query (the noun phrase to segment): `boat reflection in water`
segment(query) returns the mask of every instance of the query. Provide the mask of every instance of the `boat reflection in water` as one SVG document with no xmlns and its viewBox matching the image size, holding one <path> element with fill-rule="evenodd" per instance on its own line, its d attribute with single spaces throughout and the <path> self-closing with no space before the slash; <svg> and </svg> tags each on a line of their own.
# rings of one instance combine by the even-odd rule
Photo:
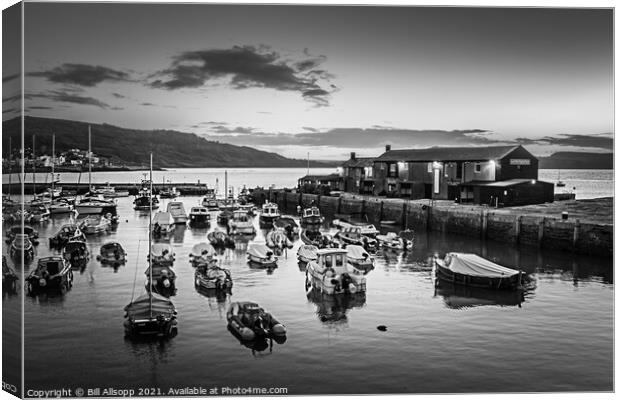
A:
<svg viewBox="0 0 620 400">
<path fill-rule="evenodd" d="M 271 354 L 273 351 L 273 343 L 282 344 L 286 342 L 287 338 L 286 336 L 258 337 L 250 341 L 244 340 L 228 325 L 228 331 L 238 340 L 240 344 L 251 350 L 252 356 L 257 357 Z"/>
<path fill-rule="evenodd" d="M 440 280 L 436 280 L 435 295 L 443 297 L 445 303 L 448 308 L 455 309 L 464 309 L 474 307 L 488 306 L 511 307 L 516 306 L 521 308 L 526 297 L 533 289 L 510 291 L 505 291 L 473 287 L 449 283 Z"/>
<path fill-rule="evenodd" d="M 365 292 L 336 294 L 331 295 L 324 293 L 317 289 L 312 288 L 307 291 L 307 299 L 316 305 L 317 309 L 316 313 L 320 321 L 327 325 L 338 324 L 343 324 L 347 322 L 347 312 L 354 308 L 361 308 L 365 306 L 366 302 L 366 296 Z"/>
<path fill-rule="evenodd" d="M 206 288 L 198 284 L 195 284 L 195 289 L 197 293 L 209 299 L 214 299 L 218 302 L 216 303 L 225 304 L 228 298 L 232 295 L 232 288 L 217 289 L 215 288 Z"/>
</svg>

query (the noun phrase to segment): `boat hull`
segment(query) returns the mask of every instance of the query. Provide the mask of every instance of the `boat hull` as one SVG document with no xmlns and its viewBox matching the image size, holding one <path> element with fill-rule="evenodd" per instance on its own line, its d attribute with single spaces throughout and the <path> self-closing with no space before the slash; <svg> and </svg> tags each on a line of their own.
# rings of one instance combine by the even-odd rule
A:
<svg viewBox="0 0 620 400">
<path fill-rule="evenodd" d="M 434 262 L 435 266 L 435 275 L 437 279 L 454 284 L 468 286 L 478 288 L 482 288 L 500 290 L 518 290 L 522 289 L 522 276 L 519 274 L 509 277 L 504 278 L 488 277 L 482 277 L 462 274 L 454 272 L 439 263 L 435 258 Z"/>
</svg>

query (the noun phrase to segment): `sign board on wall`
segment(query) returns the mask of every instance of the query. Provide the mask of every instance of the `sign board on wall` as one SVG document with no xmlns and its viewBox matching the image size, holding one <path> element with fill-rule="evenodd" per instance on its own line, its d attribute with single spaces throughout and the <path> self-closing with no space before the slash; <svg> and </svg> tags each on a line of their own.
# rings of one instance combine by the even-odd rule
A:
<svg viewBox="0 0 620 400">
<path fill-rule="evenodd" d="M 530 159 L 510 159 L 510 165 L 530 165 L 531 161 Z"/>
</svg>

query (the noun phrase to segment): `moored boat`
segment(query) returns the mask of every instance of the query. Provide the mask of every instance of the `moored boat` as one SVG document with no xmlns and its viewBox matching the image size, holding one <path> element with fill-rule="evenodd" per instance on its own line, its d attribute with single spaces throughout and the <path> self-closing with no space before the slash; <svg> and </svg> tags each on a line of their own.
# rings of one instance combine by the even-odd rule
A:
<svg viewBox="0 0 620 400">
<path fill-rule="evenodd" d="M 300 220 L 302 225 L 319 225 L 324 222 L 324 218 L 321 213 L 318 207 L 312 205 L 312 207 L 304 209 L 301 216 Z"/>
<path fill-rule="evenodd" d="M 146 286 L 147 290 L 151 290 L 161 295 L 168 297 L 172 296 L 176 294 L 176 273 L 172 270 L 171 265 L 165 264 L 153 263 L 144 271 L 147 278 Z"/>
<path fill-rule="evenodd" d="M 217 215 L 217 224 L 224 226 L 228 226 L 229 221 L 233 218 L 233 211 L 229 210 L 221 210 Z"/>
<path fill-rule="evenodd" d="M 17 234 L 27 234 L 29 239 L 35 247 L 38 243 L 38 231 L 31 227 L 27 225 L 22 226 L 20 225 L 12 225 L 6 232 L 7 239 L 6 240 L 7 244 L 11 243 Z"/>
<path fill-rule="evenodd" d="M 196 268 L 200 266 L 211 266 L 217 264 L 215 248 L 210 244 L 202 242 L 197 244 L 193 246 L 189 255 L 191 265 Z"/>
<path fill-rule="evenodd" d="M 259 218 L 259 223 L 261 228 L 266 227 L 271 227 L 276 219 L 280 217 L 280 213 L 277 204 L 268 202 L 262 206 L 261 212 Z"/>
<path fill-rule="evenodd" d="M 210 214 L 208 208 L 204 207 L 193 207 L 190 209 L 189 220 L 189 225 L 192 227 L 210 227 Z"/>
<path fill-rule="evenodd" d="M 343 245 L 356 245 L 361 246 L 365 249 L 370 252 L 375 252 L 377 248 L 377 243 L 376 239 L 367 236 L 362 233 L 362 229 L 357 226 L 349 226 L 344 228 L 334 236 L 341 241 Z"/>
<path fill-rule="evenodd" d="M 48 239 L 50 247 L 62 247 L 71 239 L 79 239 L 86 240 L 84 233 L 80 230 L 77 224 L 64 224 L 57 233 Z"/>
<path fill-rule="evenodd" d="M 339 247 L 335 242 L 333 237 L 327 234 L 322 233 L 318 230 L 310 230 L 306 229 L 301 231 L 300 237 L 301 241 L 305 244 L 309 245 L 313 245 L 319 248 L 335 247 Z"/>
<path fill-rule="evenodd" d="M 298 262 L 303 268 L 310 262 L 318 260 L 318 254 L 319 248 L 313 245 L 302 245 L 298 248 L 297 255 Z"/>
<path fill-rule="evenodd" d="M 167 211 L 172 217 L 174 224 L 186 224 L 188 220 L 187 214 L 186 213 L 182 202 L 169 202 L 167 206 Z"/>
<path fill-rule="evenodd" d="M 125 321 L 124 323 L 125 335 L 131 337 L 146 335 L 153 335 L 171 338 L 177 335 L 177 312 L 172 302 L 167 298 L 156 293 L 149 291 L 128 304 L 124 309 L 125 313 Z"/>
<path fill-rule="evenodd" d="M 524 271 L 504 267 L 481 257 L 475 254 L 450 252 L 446 254 L 443 260 L 436 257 L 433 258 L 436 278 L 444 281 L 467 286 L 503 290 L 515 290 L 522 289 L 524 283 L 528 278 Z"/>
<path fill-rule="evenodd" d="M 21 260 L 22 253 L 25 261 L 31 261 L 34 257 L 34 247 L 32 243 L 26 234 L 17 234 L 13 240 L 10 245 L 9 252 L 10 256 L 15 260 Z"/>
<path fill-rule="evenodd" d="M 287 235 L 291 240 L 300 233 L 300 228 L 296 221 L 292 217 L 288 216 L 282 216 L 274 221 L 273 224 L 274 227 L 284 229 Z"/>
<path fill-rule="evenodd" d="M 104 233 L 111 231 L 111 221 L 104 216 L 89 215 L 85 218 L 78 221 L 78 225 L 80 229 L 84 234 L 89 235 Z"/>
<path fill-rule="evenodd" d="M 221 268 L 217 266 L 213 266 L 201 265 L 196 268 L 194 278 L 196 287 L 203 289 L 228 290 L 232 289 L 233 283 L 230 271 L 227 269 Z"/>
<path fill-rule="evenodd" d="M 230 233 L 233 235 L 239 234 L 240 235 L 252 235 L 256 233 L 256 230 L 253 224 L 252 220 L 249 216 L 246 211 L 238 210 L 233 212 L 232 217 L 228 222 Z"/>
<path fill-rule="evenodd" d="M 117 265 L 126 263 L 126 252 L 120 244 L 116 242 L 109 242 L 104 244 L 100 247 L 100 251 L 96 258 L 100 263 L 105 264 L 112 264 Z"/>
<path fill-rule="evenodd" d="M 71 264 L 61 256 L 53 256 L 49 257 L 40 258 L 37 263 L 37 267 L 28 275 L 25 282 L 27 294 L 34 295 L 43 291 L 59 290 L 62 294 L 72 287 L 73 279 L 73 274 L 71 270 Z"/>
<path fill-rule="evenodd" d="M 217 228 L 207 234 L 207 238 L 213 247 L 217 248 L 234 248 L 235 244 L 234 240 L 228 235 L 224 232 Z"/>
<path fill-rule="evenodd" d="M 172 248 L 169 244 L 165 243 L 153 243 L 150 248 L 150 253 L 146 258 L 154 264 L 165 266 L 173 266 L 175 259 L 175 254 Z"/>
<path fill-rule="evenodd" d="M 233 302 L 228 309 L 226 316 L 229 328 L 242 340 L 247 341 L 251 341 L 261 337 L 282 336 L 286 336 L 286 327 L 268 313 L 256 303 L 247 301 L 242 302 Z"/>
<path fill-rule="evenodd" d="M 347 252 L 346 257 L 348 262 L 354 266 L 357 269 L 362 271 L 366 274 L 374 269 L 374 260 L 370 255 L 363 247 L 355 245 L 350 245 L 346 247 Z"/>
<path fill-rule="evenodd" d="M 364 222 L 354 221 L 348 218 L 339 218 L 332 221 L 332 225 L 336 227 L 341 230 L 350 227 L 358 227 L 363 235 L 370 237 L 373 237 L 379 233 L 379 230 L 372 224 Z"/>
<path fill-rule="evenodd" d="M 278 257 L 274 255 L 274 252 L 263 242 L 254 242 L 248 244 L 248 248 L 246 253 L 248 258 L 248 263 L 254 266 L 262 268 L 276 268 L 277 266 Z"/>
<path fill-rule="evenodd" d="M 293 244 L 288 237 L 284 229 L 275 227 L 267 233 L 266 238 L 266 245 L 270 248 L 274 249 L 276 255 L 281 255 L 284 250 L 292 248 Z"/>
<path fill-rule="evenodd" d="M 172 233 L 175 228 L 175 224 L 172 216 L 169 212 L 159 211 L 154 214 L 152 221 L 152 225 L 153 233 L 156 236 L 167 235 Z"/>
<path fill-rule="evenodd" d="M 13 268 L 9 266 L 5 256 L 3 254 L 2 259 L 2 279 L 3 291 L 4 289 L 15 292 L 17 288 L 17 282 L 19 278 L 17 274 Z"/>
<path fill-rule="evenodd" d="M 84 269 L 90 257 L 90 253 L 87 246 L 85 241 L 79 240 L 69 240 L 65 245 L 63 251 L 63 257 L 68 260 L 72 267 L 76 269 Z"/>
<path fill-rule="evenodd" d="M 318 259 L 308 263 L 306 271 L 306 286 L 315 288 L 321 292 L 329 294 L 366 292 L 366 279 L 363 271 L 359 270 L 348 263 L 346 257 L 347 253 L 347 249 L 321 249 L 318 253 Z"/>
<path fill-rule="evenodd" d="M 394 232 L 389 232 L 384 235 L 377 235 L 376 237 L 379 246 L 388 249 L 401 250 L 405 250 L 413 248 L 413 240 L 408 239 L 402 235 L 397 234 Z"/>
</svg>

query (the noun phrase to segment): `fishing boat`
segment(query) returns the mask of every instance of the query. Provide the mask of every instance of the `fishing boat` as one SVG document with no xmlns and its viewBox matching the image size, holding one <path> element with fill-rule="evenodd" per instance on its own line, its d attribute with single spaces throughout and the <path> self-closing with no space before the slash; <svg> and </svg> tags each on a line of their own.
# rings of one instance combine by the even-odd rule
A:
<svg viewBox="0 0 620 400">
<path fill-rule="evenodd" d="M 566 185 L 560 178 L 560 171 L 558 171 L 558 181 L 556 182 L 556 186 L 559 187 L 565 187 Z"/>
<path fill-rule="evenodd" d="M 217 228 L 207 234 L 207 238 L 213 247 L 217 248 L 234 248 L 235 244 L 234 240 L 224 232 Z"/>
<path fill-rule="evenodd" d="M 347 262 L 347 249 L 320 249 L 318 252 L 318 260 L 307 263 L 306 274 L 306 288 L 312 287 L 323 293 L 329 294 L 352 293 L 366 292 L 366 279 L 363 271 L 356 268 Z"/>
<path fill-rule="evenodd" d="M 167 198 L 171 199 L 175 198 L 179 196 L 179 194 L 176 188 L 174 187 L 165 187 L 160 190 L 159 193 L 160 198 Z"/>
<path fill-rule="evenodd" d="M 334 247 L 339 247 L 339 243 L 331 236 L 323 233 L 318 230 L 310 230 L 306 229 L 301 231 L 300 238 L 303 243 L 307 245 L 313 245 L 319 248 L 319 249 L 323 248 Z"/>
<path fill-rule="evenodd" d="M 318 260 L 318 254 L 319 248 L 313 245 L 302 245 L 298 248 L 297 255 L 298 263 L 304 267 L 310 262 Z"/>
<path fill-rule="evenodd" d="M 217 215 L 217 224 L 224 226 L 227 226 L 229 222 L 233 217 L 233 211 L 229 210 L 222 210 L 224 211 L 220 211 Z"/>
<path fill-rule="evenodd" d="M 347 253 L 346 257 L 348 262 L 352 265 L 357 269 L 362 271 L 366 274 L 374 269 L 374 259 L 370 255 L 363 247 L 355 245 L 350 245 L 346 247 Z"/>
<path fill-rule="evenodd" d="M 59 198 L 52 201 L 48 207 L 51 215 L 64 214 L 71 213 L 73 210 L 73 206 L 67 199 L 63 198 Z"/>
<path fill-rule="evenodd" d="M 165 243 L 153 243 L 150 247 L 150 252 L 147 258 L 152 264 L 157 265 L 168 266 L 172 266 L 175 260 L 175 254 L 172 248 L 169 244 Z"/>
<path fill-rule="evenodd" d="M 263 268 L 277 268 L 278 257 L 274 255 L 274 252 L 263 242 L 254 242 L 248 244 L 248 248 L 246 252 L 248 259 L 248 263 L 252 266 Z"/>
<path fill-rule="evenodd" d="M 318 207 L 314 206 L 313 207 L 307 208 L 302 211 L 301 220 L 301 225 L 319 225 L 324 222 L 324 218 L 321 213 Z"/>
<path fill-rule="evenodd" d="M 273 227 L 280 228 L 284 229 L 287 235 L 291 240 L 300 233 L 300 227 L 297 223 L 294 218 L 287 216 L 282 216 L 273 222 Z"/>
<path fill-rule="evenodd" d="M 77 240 L 70 240 L 64 245 L 63 256 L 66 260 L 68 260 L 72 267 L 76 268 L 80 268 L 85 267 L 90 257 L 90 253 L 87 246 L 85 241 Z"/>
<path fill-rule="evenodd" d="M 245 211 L 238 210 L 233 212 L 232 217 L 228 222 L 229 228 L 232 235 L 252 235 L 256 233 L 256 230 L 253 224 L 253 221 Z"/>
<path fill-rule="evenodd" d="M 342 218 L 334 219 L 331 224 L 341 230 L 350 227 L 356 227 L 360 228 L 362 234 L 369 237 L 373 237 L 377 235 L 379 231 L 373 224 L 362 222 L 354 221 L 348 218 Z"/>
<path fill-rule="evenodd" d="M 203 242 L 195 245 L 192 248 L 189 255 L 190 262 L 194 268 L 201 266 L 212 266 L 217 264 L 216 253 L 215 248 L 210 244 Z"/>
<path fill-rule="evenodd" d="M 3 254 L 2 259 L 2 280 L 3 290 L 9 290 L 15 292 L 17 288 L 17 282 L 19 278 L 17 274 L 13 268 L 9 266 L 5 256 Z"/>
<path fill-rule="evenodd" d="M 159 199 L 153 193 L 151 180 L 143 179 L 141 182 L 141 186 L 133 202 L 135 210 L 153 210 L 159 208 Z"/>
<path fill-rule="evenodd" d="M 356 245 L 361 246 L 368 251 L 373 252 L 377 251 L 377 243 L 376 239 L 367 236 L 362 233 L 362 229 L 357 226 L 348 226 L 339 231 L 334 237 L 341 241 L 343 245 Z"/>
<path fill-rule="evenodd" d="M 182 202 L 169 202 L 167 206 L 167 211 L 172 217 L 174 224 L 186 224 L 188 220 L 188 217 L 185 211 L 184 206 Z"/>
<path fill-rule="evenodd" d="M 413 248 L 413 240 L 408 239 L 394 232 L 389 232 L 384 235 L 377 235 L 376 238 L 379 246 L 387 249 L 402 250 L 407 250 Z"/>
<path fill-rule="evenodd" d="M 109 242 L 104 244 L 100 247 L 100 251 L 96 258 L 101 264 L 111 264 L 115 265 L 124 264 L 126 261 L 126 252 L 120 244 L 116 242 Z"/>
<path fill-rule="evenodd" d="M 249 216 L 254 217 L 256 214 L 256 206 L 252 203 L 247 203 L 245 204 L 240 204 L 239 206 L 239 210 L 242 211 L 246 212 Z"/>
<path fill-rule="evenodd" d="M 218 202 L 217 202 L 215 193 L 214 189 L 210 189 L 208 188 L 207 187 L 205 196 L 202 197 L 201 204 L 202 206 L 207 208 L 211 211 L 214 211 L 218 209 Z"/>
<path fill-rule="evenodd" d="M 89 215 L 85 218 L 78 221 L 78 225 L 80 229 L 84 234 L 88 235 L 92 235 L 110 232 L 111 230 L 111 221 L 104 216 Z"/>
<path fill-rule="evenodd" d="M 435 270 L 435 275 L 437 279 L 457 284 L 475 287 L 503 290 L 517 290 L 522 288 L 524 283 L 528 278 L 526 273 L 522 271 L 504 267 L 481 257 L 475 254 L 450 252 L 446 254 L 445 258 L 442 260 L 437 257 L 433 258 Z"/>
<path fill-rule="evenodd" d="M 73 281 L 73 273 L 71 270 L 71 264 L 61 256 L 53 256 L 49 257 L 40 258 L 37 263 L 37 267 L 31 272 L 26 279 L 25 285 L 27 294 L 34 295 L 43 291 L 52 291 L 56 290 L 62 293 L 66 292 L 72 287 Z"/>
<path fill-rule="evenodd" d="M 268 202 L 262 206 L 261 212 L 259 218 L 259 223 L 261 228 L 268 228 L 273 226 L 273 221 L 280 217 L 280 213 L 277 204 Z"/>
<path fill-rule="evenodd" d="M 31 261 L 34 257 L 34 247 L 32 243 L 26 234 L 17 234 L 13 240 L 10 245 L 9 253 L 11 258 L 17 260 L 21 259 L 22 253 L 25 261 Z"/>
<path fill-rule="evenodd" d="M 77 224 L 66 224 L 61 227 L 59 231 L 48 239 L 49 241 L 49 246 L 53 248 L 56 247 L 63 247 L 71 238 L 78 239 L 86 240 L 86 238 L 82 231 L 79 228 Z"/>
<path fill-rule="evenodd" d="M 151 225 L 153 230 L 153 234 L 157 237 L 159 236 L 171 234 L 175 229 L 175 225 L 174 220 L 172 216 L 169 212 L 157 211 L 153 217 Z"/>
<path fill-rule="evenodd" d="M 210 215 L 209 210 L 205 207 L 193 207 L 190 209 L 189 220 L 189 225 L 192 227 L 210 227 Z"/>
<path fill-rule="evenodd" d="M 6 232 L 7 237 L 6 242 L 8 244 L 12 242 L 16 235 L 21 234 L 26 234 L 31 242 L 35 246 L 39 243 L 38 240 L 39 235 L 37 230 L 27 225 L 21 226 L 23 225 L 12 225 Z"/>
<path fill-rule="evenodd" d="M 152 240 L 152 227 L 149 226 L 149 257 L 148 255 L 149 267 L 147 270 L 149 274 L 146 287 L 147 292 L 134 300 L 132 294 L 132 299 L 128 305 L 124 308 L 125 313 L 124 330 L 126 336 L 131 337 L 150 335 L 161 336 L 167 338 L 175 337 L 178 331 L 176 314 L 177 316 L 177 312 L 172 302 L 167 298 L 158 294 L 153 292 L 153 260 L 155 257 L 151 254 L 153 249 L 150 245 Z M 152 153 L 150 156 L 150 173 L 152 178 Z M 149 215 L 149 225 L 153 220 Z M 151 206 L 148 210 L 152 210 Z"/>
<path fill-rule="evenodd" d="M 263 309 L 257 303 L 245 301 L 243 302 L 233 302 L 228 309 L 226 316 L 228 322 L 228 326 L 235 335 L 240 339 L 244 341 L 251 341 L 260 338 L 276 336 L 286 336 L 286 327 Z"/>
<path fill-rule="evenodd" d="M 195 275 L 194 279 L 196 287 L 202 289 L 229 290 L 233 287 L 233 283 L 230 271 L 227 269 L 221 268 L 215 265 L 204 265 L 204 264 L 197 267 L 195 271 Z"/>
<path fill-rule="evenodd" d="M 274 249 L 276 255 L 281 255 L 284 250 L 292 248 L 293 244 L 288 237 L 283 228 L 274 228 L 266 234 L 266 245 L 270 248 Z"/>
<path fill-rule="evenodd" d="M 130 192 L 126 190 L 116 190 L 116 187 L 111 186 L 108 181 L 105 186 L 99 187 L 95 187 L 91 190 L 94 194 L 101 195 L 105 198 L 109 198 L 128 197 Z"/>
<path fill-rule="evenodd" d="M 156 263 L 151 263 L 151 265 L 146 269 L 145 274 L 147 278 L 146 286 L 148 291 L 150 286 L 153 291 L 161 295 L 168 297 L 173 296 L 176 292 L 176 273 L 172 270 L 171 265 Z"/>
</svg>

